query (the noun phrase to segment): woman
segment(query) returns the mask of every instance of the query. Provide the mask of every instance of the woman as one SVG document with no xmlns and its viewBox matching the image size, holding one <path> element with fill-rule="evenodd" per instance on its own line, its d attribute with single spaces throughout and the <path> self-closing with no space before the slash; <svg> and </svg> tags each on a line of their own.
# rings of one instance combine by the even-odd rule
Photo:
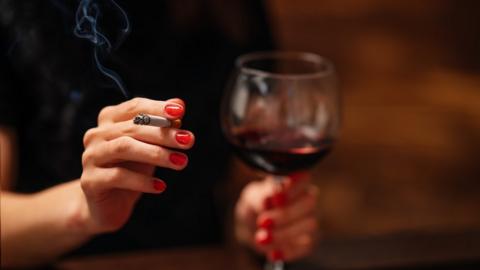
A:
<svg viewBox="0 0 480 270">
<path fill-rule="evenodd" d="M 226 7 L 219 1 L 166 1 L 156 6 L 136 1 L 119 2 L 131 19 L 132 31 L 124 43 L 112 55 L 102 55 L 100 66 L 92 56 L 92 44 L 75 36 L 72 32 L 78 1 L 17 1 L 1 0 L 0 7 L 2 30 L 2 71 L 0 79 L 1 220 L 2 266 L 21 266 L 47 263 L 66 253 L 80 254 L 222 242 L 224 213 L 217 191 L 225 174 L 228 149 L 220 132 L 218 108 L 222 89 L 235 57 L 248 51 L 272 49 L 272 45 L 262 6 L 258 1 L 233 1 Z M 272 259 L 295 260 L 311 252 L 317 228 L 314 213 L 316 192 L 305 176 L 288 178 L 282 190 L 276 190 L 270 178 L 245 184 L 235 205 L 235 234 L 239 241 Z M 184 121 L 181 129 L 132 125 L 132 118 L 139 113 L 146 113 Z M 119 14 L 112 2 L 97 1 L 102 4 L 99 29 L 115 38 L 118 21 Z M 101 72 L 102 67 L 111 68 L 121 75 L 132 96 L 143 97 L 126 100 L 109 77 Z"/>
</svg>

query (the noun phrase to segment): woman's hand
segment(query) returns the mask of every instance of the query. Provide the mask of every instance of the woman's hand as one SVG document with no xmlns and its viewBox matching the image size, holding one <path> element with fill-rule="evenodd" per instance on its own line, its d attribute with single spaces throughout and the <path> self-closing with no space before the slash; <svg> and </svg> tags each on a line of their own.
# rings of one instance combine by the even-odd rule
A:
<svg viewBox="0 0 480 270">
<path fill-rule="evenodd" d="M 185 104 L 180 99 L 173 99 L 165 101 L 157 101 L 141 98 L 136 98 L 115 106 L 105 107 L 98 116 L 98 126 L 87 131 L 84 137 L 85 150 L 82 157 L 83 171 L 81 178 L 81 185 L 86 201 L 81 217 L 89 232 L 93 234 L 114 231 L 123 226 L 130 216 L 134 205 L 142 193 L 160 194 L 166 189 L 165 182 L 152 176 L 156 166 L 177 170 L 181 170 L 188 164 L 188 158 L 185 154 L 172 149 L 184 150 L 191 148 L 194 143 L 194 135 L 188 131 L 171 128 L 161 128 L 150 126 L 134 125 L 132 120 L 137 114 L 142 113 L 165 117 L 171 120 L 181 119 L 185 111 Z"/>
<path fill-rule="evenodd" d="M 259 182 L 252 182 L 245 187 L 236 206 L 235 215 L 236 236 L 242 242 L 248 245 L 258 252 L 266 254 L 270 260 L 281 260 L 290 261 L 307 256 L 313 249 L 317 240 L 318 232 L 318 223 L 315 213 L 317 197 L 317 188 L 311 182 L 308 174 L 303 173 L 284 178 L 281 184 L 276 182 L 273 177 L 269 177 Z"/>
</svg>

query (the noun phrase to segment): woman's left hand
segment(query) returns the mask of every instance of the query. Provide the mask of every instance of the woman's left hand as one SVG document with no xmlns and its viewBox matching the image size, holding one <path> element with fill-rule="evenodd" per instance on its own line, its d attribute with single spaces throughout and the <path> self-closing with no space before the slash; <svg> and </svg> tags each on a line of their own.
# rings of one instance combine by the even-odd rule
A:
<svg viewBox="0 0 480 270">
<path fill-rule="evenodd" d="M 311 183 L 310 175 L 306 173 L 299 173 L 282 179 L 280 184 L 271 176 L 267 177 L 261 181 L 251 182 L 244 188 L 237 203 L 235 211 L 235 233 L 238 240 L 248 245 L 258 252 L 266 254 L 271 261 L 279 260 L 290 261 L 302 258 L 311 253 L 317 241 L 318 235 L 318 223 L 315 212 L 317 203 L 318 188 Z"/>
</svg>

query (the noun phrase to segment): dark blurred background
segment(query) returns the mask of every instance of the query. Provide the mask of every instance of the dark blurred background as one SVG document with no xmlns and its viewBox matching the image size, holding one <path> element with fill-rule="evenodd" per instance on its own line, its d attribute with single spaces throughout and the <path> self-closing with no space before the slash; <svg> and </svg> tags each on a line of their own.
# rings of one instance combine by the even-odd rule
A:
<svg viewBox="0 0 480 270">
<path fill-rule="evenodd" d="M 446 232 L 480 229 L 480 1 L 430 0 L 407 1 L 357 0 L 269 0 L 269 5 L 272 22 L 280 49 L 310 51 L 330 58 L 336 65 L 339 75 L 340 88 L 343 93 L 343 125 L 340 138 L 334 151 L 315 168 L 316 182 L 321 189 L 319 217 L 325 237 L 345 237 L 366 236 L 407 231 Z"/>
</svg>

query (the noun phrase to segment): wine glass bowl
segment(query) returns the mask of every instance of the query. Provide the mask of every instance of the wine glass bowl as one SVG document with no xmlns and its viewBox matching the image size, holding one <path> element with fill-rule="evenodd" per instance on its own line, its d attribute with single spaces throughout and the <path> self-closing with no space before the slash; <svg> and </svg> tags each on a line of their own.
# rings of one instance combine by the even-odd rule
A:
<svg viewBox="0 0 480 270">
<path fill-rule="evenodd" d="M 234 73 L 226 90 L 222 104 L 222 129 L 227 139 L 233 146 L 239 157 L 251 166 L 270 174 L 283 175 L 310 168 L 329 152 L 337 135 L 339 123 L 339 98 L 336 85 L 334 66 L 327 60 L 312 53 L 283 52 L 260 52 L 244 55 L 237 59 Z"/>
</svg>

